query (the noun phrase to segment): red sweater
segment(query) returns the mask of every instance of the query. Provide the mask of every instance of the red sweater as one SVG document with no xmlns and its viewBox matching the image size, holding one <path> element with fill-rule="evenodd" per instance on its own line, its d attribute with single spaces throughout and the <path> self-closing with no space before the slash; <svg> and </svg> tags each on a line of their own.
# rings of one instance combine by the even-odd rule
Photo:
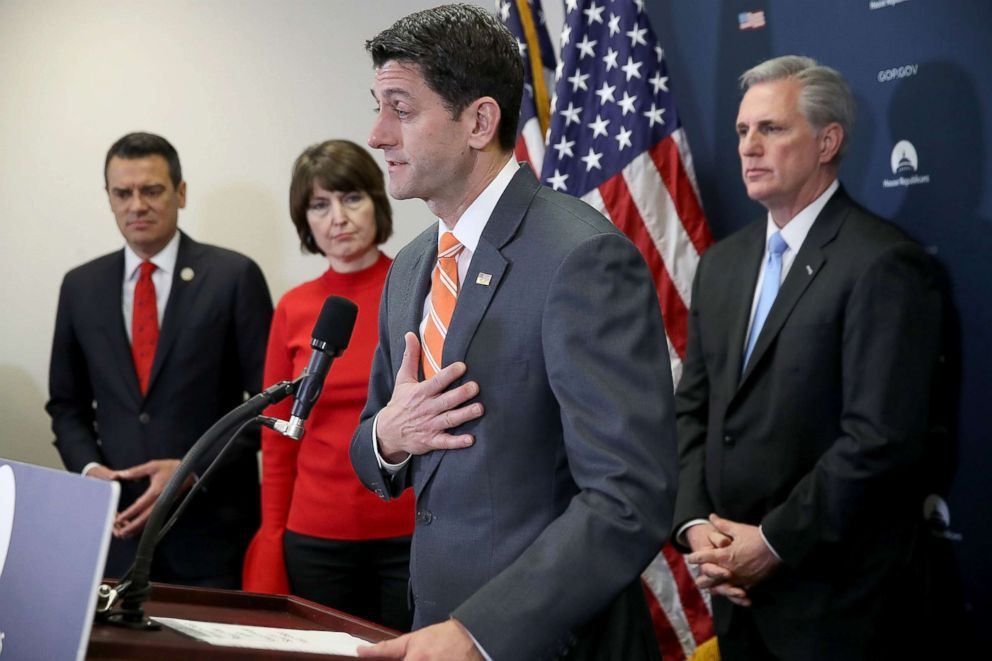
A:
<svg viewBox="0 0 992 661">
<path fill-rule="evenodd" d="M 320 277 L 286 292 L 275 310 L 268 343 L 264 377 L 265 385 L 296 378 L 305 369 L 311 353 L 310 343 L 313 326 L 327 295 L 344 296 L 358 305 L 357 322 L 348 347 L 332 366 L 320 397 L 307 420 L 303 440 L 298 442 L 264 428 L 262 432 L 262 524 L 245 557 L 244 587 L 245 591 L 288 593 L 282 546 L 284 529 L 309 536 L 339 540 L 363 540 L 411 535 L 414 527 L 414 501 L 410 491 L 394 501 L 384 502 L 361 485 L 350 464 L 349 445 L 367 396 L 369 374 L 378 337 L 378 313 L 379 301 L 391 260 L 382 254 L 373 266 L 358 272 L 344 274 L 329 270 Z M 288 399 L 266 410 L 265 414 L 288 420 L 293 400 Z"/>
</svg>

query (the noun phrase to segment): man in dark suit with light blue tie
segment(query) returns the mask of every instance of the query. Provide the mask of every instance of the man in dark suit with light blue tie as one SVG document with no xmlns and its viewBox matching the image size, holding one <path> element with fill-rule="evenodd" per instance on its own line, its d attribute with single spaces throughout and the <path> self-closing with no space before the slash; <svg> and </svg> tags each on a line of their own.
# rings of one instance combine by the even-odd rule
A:
<svg viewBox="0 0 992 661">
<path fill-rule="evenodd" d="M 428 10 L 402 19 L 366 44 L 376 68 L 372 92 L 378 107 L 368 144 L 383 151 L 394 197 L 423 199 L 439 220 L 397 254 L 385 288 L 380 311 L 380 333 L 366 409 L 352 442 L 352 462 L 364 484 L 386 499 L 412 487 L 417 497 L 417 522 L 412 545 L 411 580 L 415 632 L 364 651 L 388 658 L 475 659 L 659 659 L 639 577 L 668 534 L 675 483 L 674 417 L 671 373 L 657 297 L 647 267 L 637 249 L 604 217 L 581 201 L 547 189 L 511 158 L 523 84 L 517 43 L 495 18 L 475 6 L 457 5 Z"/>
<path fill-rule="evenodd" d="M 185 206 L 186 191 L 176 150 L 163 137 L 146 133 L 131 133 L 115 142 L 105 159 L 105 182 L 110 205 L 127 246 L 74 269 L 65 276 L 60 295 L 51 357 L 49 410 L 57 448 L 66 467 L 94 478 L 121 482 L 120 506 L 105 575 L 120 577 L 132 563 L 138 538 L 158 497 L 184 455 L 206 429 L 260 387 L 272 305 L 267 286 L 257 264 L 241 254 L 197 242 L 177 229 L 178 211 Z M 239 587 L 244 551 L 260 520 L 256 436 L 241 437 L 156 550 L 151 578 L 158 581 L 232 588 Z M 196 468 L 202 475 L 207 463 Z"/>
<path fill-rule="evenodd" d="M 855 203 L 837 182 L 838 165 L 851 129 L 855 101 L 839 73 L 808 58 L 788 56 L 762 63 L 741 76 L 744 93 L 737 121 L 742 172 L 748 195 L 768 209 L 767 216 L 713 246 L 701 259 L 693 289 L 687 351 L 677 397 L 680 467 L 675 539 L 693 550 L 687 559 L 701 568 L 698 584 L 712 591 L 715 626 L 723 659 L 901 659 L 927 629 L 914 629 L 922 582 L 923 456 L 928 427 L 928 403 L 939 352 L 941 302 L 930 257 L 902 232 Z"/>
</svg>

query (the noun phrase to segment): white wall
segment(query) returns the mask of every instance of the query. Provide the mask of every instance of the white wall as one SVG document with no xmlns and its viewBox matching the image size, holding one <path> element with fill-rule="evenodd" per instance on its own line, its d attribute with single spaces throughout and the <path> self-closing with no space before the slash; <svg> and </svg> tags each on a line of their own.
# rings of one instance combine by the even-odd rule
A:
<svg viewBox="0 0 992 661">
<path fill-rule="evenodd" d="M 47 371 L 59 285 L 66 270 L 123 245 L 103 192 L 102 166 L 107 147 L 127 131 L 145 130 L 165 135 L 178 149 L 188 187 L 187 208 L 180 212 L 180 226 L 198 240 L 234 248 L 254 258 L 264 270 L 275 300 L 290 287 L 321 272 L 327 264 L 318 256 L 302 256 L 286 209 L 291 163 L 305 146 L 329 138 L 349 138 L 363 145 L 372 119 L 371 66 L 363 42 L 404 14 L 439 3 L 420 0 L 43 0 L 0 0 L 0 304 L 0 457 L 60 467 L 43 405 L 47 399 Z M 396 235 L 384 248 L 392 255 L 433 219 L 424 205 L 417 200 L 394 203 Z M 475 4 L 491 9 L 493 3 L 479 0 Z"/>
</svg>

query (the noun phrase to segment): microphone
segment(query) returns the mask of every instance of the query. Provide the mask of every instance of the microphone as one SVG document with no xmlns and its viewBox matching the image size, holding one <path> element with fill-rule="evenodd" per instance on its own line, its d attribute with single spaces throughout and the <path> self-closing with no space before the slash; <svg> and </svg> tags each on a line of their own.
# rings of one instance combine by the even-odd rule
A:
<svg viewBox="0 0 992 661">
<path fill-rule="evenodd" d="M 304 373 L 294 382 L 282 381 L 247 400 L 212 425 L 185 455 L 154 506 L 138 544 L 133 564 L 115 588 L 102 585 L 98 593 L 97 616 L 113 624 L 137 630 L 150 630 L 160 628 L 159 624 L 146 618 L 142 606 L 150 594 L 150 572 L 154 550 L 160 538 L 173 523 L 164 524 L 187 478 L 202 459 L 224 435 L 234 433 L 172 516 L 173 520 L 186 506 L 188 499 L 212 472 L 218 459 L 230 445 L 234 436 L 249 422 L 258 421 L 295 440 L 302 439 L 304 423 L 319 396 L 333 359 L 341 354 L 350 341 L 358 310 L 354 302 L 341 297 L 330 296 L 325 301 L 313 330 L 311 344 L 313 351 Z M 289 422 L 259 415 L 264 409 L 295 393 L 295 398 Z M 112 610 L 119 598 L 123 600 L 120 610 Z"/>
<path fill-rule="evenodd" d="M 304 433 L 303 425 L 320 394 L 333 359 L 340 356 L 349 343 L 355 323 L 358 309 L 356 304 L 344 297 L 329 296 L 325 301 L 312 332 L 311 346 L 313 350 L 308 364 L 300 380 L 299 386 L 296 392 L 289 422 L 278 421 L 274 426 L 277 431 L 295 440 L 300 440 Z"/>
</svg>

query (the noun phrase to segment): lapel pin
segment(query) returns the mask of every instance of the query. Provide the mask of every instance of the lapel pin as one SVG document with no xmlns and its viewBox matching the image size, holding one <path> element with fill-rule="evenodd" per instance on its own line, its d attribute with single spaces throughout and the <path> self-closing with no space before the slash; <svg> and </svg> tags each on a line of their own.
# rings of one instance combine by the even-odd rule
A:
<svg viewBox="0 0 992 661">
<path fill-rule="evenodd" d="M 810 265 L 807 264 L 806 267 L 807 272 L 809 276 L 813 275 L 813 270 Z"/>
<path fill-rule="evenodd" d="M 491 274 L 480 272 L 477 277 L 476 284 L 487 286 L 490 284 L 492 278 Z"/>
<path fill-rule="evenodd" d="M 183 281 L 188 282 L 192 281 L 195 276 L 194 270 L 190 267 L 184 267 L 180 272 L 180 277 Z"/>
</svg>

